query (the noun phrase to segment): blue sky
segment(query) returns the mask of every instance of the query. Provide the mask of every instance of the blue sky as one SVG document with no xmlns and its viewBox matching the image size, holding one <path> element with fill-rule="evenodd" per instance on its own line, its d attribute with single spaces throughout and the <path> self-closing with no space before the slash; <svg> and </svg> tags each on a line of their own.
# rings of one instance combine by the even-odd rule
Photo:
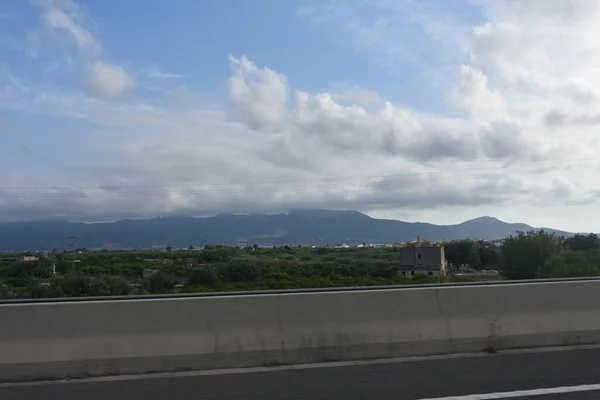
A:
<svg viewBox="0 0 600 400">
<path fill-rule="evenodd" d="M 588 38 L 594 36 L 599 9 L 581 0 L 550 0 L 544 8 L 523 0 L 460 1 L 408 0 L 318 0 L 194 1 L 6 0 L 0 6 L 0 156 L 0 219 L 60 218 L 98 220 L 173 214 L 207 215 L 216 212 L 281 211 L 298 206 L 359 209 L 375 216 L 449 223 L 488 214 L 508 219 L 572 229 L 580 225 L 592 228 L 583 214 L 593 209 L 597 196 L 591 172 L 576 171 L 568 163 L 593 160 L 597 142 L 592 136 L 598 78 L 594 71 L 598 52 Z M 565 199 L 571 212 L 539 206 L 550 195 Z M 553 173 L 527 172 L 544 165 Z M 575 207 L 582 216 L 576 223 L 571 219 Z M 263 191 L 264 181 L 276 186 Z M 406 191 L 405 181 L 418 186 Z M 142 192 L 151 185 L 156 193 Z M 380 184 L 390 178 L 395 184 Z"/>
<path fill-rule="evenodd" d="M 398 58 L 385 60 L 385 56 L 364 57 L 362 45 L 354 43 L 352 23 L 342 24 L 340 20 L 357 16 L 372 25 L 385 21 L 387 17 L 365 7 L 349 10 L 336 10 L 334 1 L 329 19 L 320 22 L 317 15 L 321 2 L 302 0 L 279 1 L 259 0 L 251 2 L 227 0 L 215 1 L 178 0 L 174 3 L 157 0 L 120 2 L 82 1 L 89 24 L 89 30 L 102 45 L 104 59 L 126 65 L 140 75 L 155 69 L 164 73 L 180 75 L 177 82 L 199 91 L 213 91 L 229 78 L 228 55 L 246 55 L 256 62 L 285 73 L 292 84 L 308 91 L 322 91 L 337 86 L 367 87 L 394 101 L 417 104 L 424 108 L 443 107 L 438 96 L 421 89 L 429 83 L 421 74 L 420 66 Z M 0 33 L 4 38 L 3 67 L 17 68 L 21 78 L 43 83 L 57 83 L 77 88 L 77 50 L 72 43 L 65 43 L 61 34 L 40 33 L 43 39 L 31 39 L 31 32 L 40 26 L 40 9 L 34 2 L 13 0 L 5 3 Z M 460 3 L 450 7 L 446 1 L 424 1 L 437 11 L 474 23 L 480 22 L 477 8 Z M 422 28 L 409 23 L 399 32 L 403 37 L 389 39 L 399 42 L 422 41 Z M 436 48 L 417 49 L 432 60 L 436 58 Z M 406 15 L 387 19 L 391 25 Z M 379 44 L 371 44 L 372 52 L 377 54 Z M 455 60 L 466 59 L 466 54 L 457 54 Z M 73 64 L 69 72 L 68 62 Z"/>
</svg>

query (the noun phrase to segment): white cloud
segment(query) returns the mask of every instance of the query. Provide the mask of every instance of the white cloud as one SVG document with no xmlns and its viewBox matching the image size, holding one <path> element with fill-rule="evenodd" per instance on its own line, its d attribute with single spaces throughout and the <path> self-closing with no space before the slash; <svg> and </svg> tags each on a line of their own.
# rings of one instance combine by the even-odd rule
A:
<svg viewBox="0 0 600 400">
<path fill-rule="evenodd" d="M 102 46 L 84 26 L 83 16 L 80 7 L 74 2 L 70 0 L 38 0 L 37 3 L 44 11 L 44 19 L 45 25 L 49 28 L 65 32 L 72 38 L 80 50 L 91 54 L 96 55 L 102 52 Z"/>
<path fill-rule="evenodd" d="M 93 35 L 87 26 L 90 21 L 86 17 L 84 9 L 73 0 L 36 0 L 37 5 L 43 10 L 43 20 L 47 28 L 66 33 L 75 44 L 83 57 L 82 61 L 86 63 L 84 85 L 85 89 L 91 94 L 101 96 L 117 96 L 133 88 L 136 80 L 121 66 L 105 62 L 98 58 L 103 53 L 103 47 L 99 40 Z M 29 36 L 31 44 L 36 48 L 40 45 L 39 33 L 32 31 Z M 37 57 L 37 51 L 33 50 L 33 55 Z M 157 70 L 153 70 L 156 75 L 161 73 Z M 92 61 L 88 61 L 91 56 Z"/>
<path fill-rule="evenodd" d="M 153 67 L 148 70 L 147 74 L 150 78 L 163 79 L 179 78 L 183 76 L 179 74 L 177 74 L 164 72 L 157 68 Z"/>
<path fill-rule="evenodd" d="M 259 129 L 270 124 L 276 124 L 283 121 L 286 117 L 288 100 L 289 95 L 286 76 L 266 68 L 259 68 L 244 56 L 239 59 L 231 56 L 229 58 L 232 71 L 228 84 L 231 101 L 235 107 L 236 116 L 253 128 Z"/>
<path fill-rule="evenodd" d="M 0 174 L 0 189 L 11 193 L 2 197 L 2 219 L 47 216 L 94 220 L 176 213 L 204 215 L 222 211 L 282 211 L 295 207 L 355 208 L 381 215 L 448 223 L 481 215 L 494 215 L 504 219 L 573 230 L 599 229 L 588 215 L 598 207 L 596 162 L 600 141 L 596 133 L 600 117 L 600 52 L 588 38 L 600 33 L 600 11 L 585 1 L 550 1 L 543 7 L 532 1 L 492 0 L 480 3 L 486 20 L 468 29 L 451 17 L 443 20 L 422 2 L 381 2 L 350 22 L 354 32 L 370 35 L 382 59 L 407 63 L 403 48 L 392 49 L 394 34 L 385 43 L 378 41 L 399 28 L 392 23 L 398 9 L 406 10 L 418 3 L 415 16 L 408 22 L 413 32 L 425 32 L 427 46 L 437 46 L 441 58 L 429 68 L 432 72 L 442 64 L 444 85 L 453 89 L 438 95 L 462 113 L 450 117 L 417 111 L 406 105 L 396 104 L 363 87 L 335 93 L 313 93 L 294 87 L 284 74 L 243 57 L 230 57 L 231 76 L 227 83 L 229 109 L 212 111 L 197 104 L 198 95 L 188 89 L 170 97 L 121 99 L 109 98 L 133 88 L 134 80 L 123 68 L 96 60 L 90 62 L 87 88 L 101 97 L 86 96 L 58 88 L 35 88 L 19 79 L 0 80 L 0 107 L 15 110 L 77 119 L 82 140 L 77 150 L 111 154 L 102 162 L 68 162 L 54 178 L 23 174 Z M 436 52 L 423 50 L 411 56 L 416 66 L 430 61 Z M 335 2 L 340 15 L 355 15 L 343 8 L 348 2 Z M 302 11 L 318 21 L 321 7 Z M 28 193 L 7 186 L 32 186 Z M 446 54 L 459 47 L 456 58 Z M 385 22 L 373 26 L 377 15 Z M 411 41 L 402 39 L 401 46 L 409 46 Z M 331 9 L 325 18 L 333 18 Z"/>
<path fill-rule="evenodd" d="M 499 91 L 492 90 L 489 86 L 489 78 L 481 71 L 468 65 L 462 65 L 460 68 L 460 80 L 456 90 L 452 93 L 451 98 L 454 104 L 468 112 L 471 119 L 487 121 L 492 121 L 504 118 L 507 114 L 507 108 L 506 101 Z"/>
<path fill-rule="evenodd" d="M 91 94 L 102 96 L 115 96 L 120 95 L 132 89 L 135 84 L 135 80 L 120 66 L 110 64 L 97 60 L 89 66 L 86 78 L 86 87 Z"/>
<path fill-rule="evenodd" d="M 341 93 L 332 93 L 333 99 L 342 103 L 347 103 L 360 104 L 366 106 L 380 106 L 386 102 L 381 98 L 377 92 L 372 90 L 358 87 L 353 87 L 348 89 Z"/>
</svg>

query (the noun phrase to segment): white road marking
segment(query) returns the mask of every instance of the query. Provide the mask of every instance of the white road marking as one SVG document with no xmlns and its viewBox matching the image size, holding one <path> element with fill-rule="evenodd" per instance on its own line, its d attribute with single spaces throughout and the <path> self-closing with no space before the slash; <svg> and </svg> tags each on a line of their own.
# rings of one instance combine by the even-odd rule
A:
<svg viewBox="0 0 600 400">
<path fill-rule="evenodd" d="M 421 399 L 419 400 L 483 400 L 498 399 L 515 398 L 547 395 L 554 394 L 561 394 L 581 392 L 596 391 L 600 390 L 600 384 L 592 384 L 588 385 L 568 386 L 550 388 L 545 388 L 529 390 L 525 390 L 506 392 L 498 392 L 494 393 L 444 397 Z"/>
</svg>

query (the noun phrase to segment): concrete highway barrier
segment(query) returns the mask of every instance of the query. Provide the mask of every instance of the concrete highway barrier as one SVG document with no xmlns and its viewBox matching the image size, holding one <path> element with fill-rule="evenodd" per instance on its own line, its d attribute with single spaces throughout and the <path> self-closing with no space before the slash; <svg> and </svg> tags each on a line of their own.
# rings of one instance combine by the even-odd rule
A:
<svg viewBox="0 0 600 400">
<path fill-rule="evenodd" d="M 0 304 L 0 381 L 12 381 L 68 378 L 120 374 L 194 370 L 369 359 L 500 350 L 508 349 L 600 343 L 600 280 L 580 280 L 563 282 L 539 282 L 477 286 L 404 287 L 396 289 L 200 297 L 192 298 L 152 298 L 106 301 L 84 301 L 11 304 Z"/>
</svg>

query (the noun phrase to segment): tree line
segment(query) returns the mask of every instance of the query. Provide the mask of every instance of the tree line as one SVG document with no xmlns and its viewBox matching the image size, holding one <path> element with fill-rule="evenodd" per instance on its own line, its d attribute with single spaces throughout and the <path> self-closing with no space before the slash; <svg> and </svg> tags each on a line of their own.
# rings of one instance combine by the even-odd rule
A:
<svg viewBox="0 0 600 400">
<path fill-rule="evenodd" d="M 77 263 L 73 264 L 72 254 L 56 252 L 47 259 L 28 263 L 0 264 L 0 298 L 26 298 L 130 295 L 156 293 L 280 289 L 384 285 L 440 282 L 439 278 L 424 276 L 409 278 L 398 274 L 400 248 L 352 248 L 348 249 L 283 247 L 267 249 L 252 247 L 245 249 L 221 246 L 216 246 L 201 250 L 88 252 L 83 249 L 76 253 Z M 542 231 L 529 231 L 510 236 L 499 246 L 481 241 L 460 240 L 444 244 L 446 257 L 449 263 L 456 267 L 465 266 L 475 269 L 496 269 L 504 279 L 522 279 L 600 276 L 600 240 L 595 234 L 561 237 Z M 142 277 L 143 270 L 152 269 L 151 277 Z M 464 280 L 468 278 L 448 277 L 448 281 Z"/>
<path fill-rule="evenodd" d="M 600 276 L 600 240 L 596 234 L 577 234 L 567 238 L 546 232 L 542 230 L 526 232 L 520 232 L 505 239 L 501 246 L 493 246 L 480 241 L 461 240 L 444 244 L 447 261 L 455 266 L 468 266 L 475 269 L 497 269 L 502 277 L 506 279 L 525 279 Z"/>
</svg>

